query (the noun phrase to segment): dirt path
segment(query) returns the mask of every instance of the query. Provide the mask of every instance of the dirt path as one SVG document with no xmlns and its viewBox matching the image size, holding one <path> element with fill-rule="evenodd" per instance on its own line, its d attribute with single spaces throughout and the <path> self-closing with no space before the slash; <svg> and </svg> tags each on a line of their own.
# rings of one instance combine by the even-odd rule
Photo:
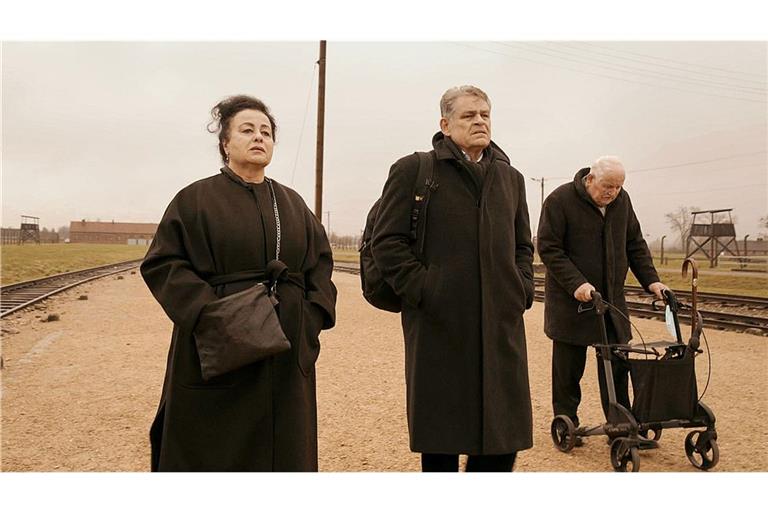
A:
<svg viewBox="0 0 768 512">
<path fill-rule="evenodd" d="M 114 277 L 88 284 L 48 301 L 43 308 L 2 320 L 2 348 L 5 366 L 2 372 L 2 471 L 147 471 L 149 466 L 148 429 L 154 414 L 162 383 L 171 325 L 137 274 L 125 273 L 123 280 Z M 418 471 L 419 455 L 409 452 L 404 399 L 403 346 L 399 316 L 372 309 L 360 298 L 358 276 L 337 273 L 334 278 L 339 290 L 337 327 L 321 336 L 323 347 L 318 363 L 319 443 L 320 471 Z M 707 333 L 713 362 L 712 378 L 704 401 L 715 411 L 718 423 L 720 462 L 715 471 L 768 471 L 768 338 L 712 330 Z M 549 438 L 550 406 L 550 343 L 542 333 L 542 305 L 538 303 L 526 315 L 531 385 L 534 413 L 534 448 L 519 454 L 517 471 L 610 471 L 609 450 L 602 437 L 588 438 L 584 447 L 566 455 L 555 450 Z M 687 430 L 665 430 L 660 449 L 641 453 L 641 471 L 696 471 L 686 459 L 682 444 Z M 582 418 L 585 425 L 601 422 L 594 358 L 590 357 L 584 380 Z M 647 339 L 668 338 L 661 322 L 637 319 L 636 324 Z M 697 371 L 701 391 L 707 378 L 707 356 L 698 359 Z M 60 321 L 41 322 L 49 313 L 59 313 Z M 89 300 L 76 300 L 85 293 Z"/>
</svg>

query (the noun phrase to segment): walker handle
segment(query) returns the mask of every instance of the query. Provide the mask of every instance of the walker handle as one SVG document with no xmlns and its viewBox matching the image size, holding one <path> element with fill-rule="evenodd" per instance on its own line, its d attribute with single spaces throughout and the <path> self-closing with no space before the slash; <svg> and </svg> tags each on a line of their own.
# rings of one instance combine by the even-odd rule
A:
<svg viewBox="0 0 768 512">
<path fill-rule="evenodd" d="M 674 313 L 678 313 L 679 309 L 679 304 L 674 293 L 671 289 L 664 289 L 662 293 L 664 297 L 665 303 L 670 306 L 670 308 Z"/>
<path fill-rule="evenodd" d="M 683 343 L 678 314 L 680 307 L 675 295 L 670 289 L 665 289 L 662 293 L 665 299 L 665 301 L 669 307 L 673 317 L 675 332 L 678 343 Z"/>
<path fill-rule="evenodd" d="M 592 302 L 595 308 L 596 314 L 601 315 L 605 314 L 605 304 L 600 293 L 595 290 L 591 291 Z"/>
</svg>

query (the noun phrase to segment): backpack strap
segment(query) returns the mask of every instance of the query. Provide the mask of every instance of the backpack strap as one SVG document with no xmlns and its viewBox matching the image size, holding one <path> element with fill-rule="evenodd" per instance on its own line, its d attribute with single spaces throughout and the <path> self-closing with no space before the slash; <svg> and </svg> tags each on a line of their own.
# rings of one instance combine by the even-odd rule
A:
<svg viewBox="0 0 768 512">
<path fill-rule="evenodd" d="M 426 223 L 427 207 L 431 193 L 435 191 L 438 187 L 434 150 L 429 152 L 416 152 L 419 160 L 418 173 L 414 190 L 413 199 L 413 205 L 411 213 L 411 239 L 416 242 L 416 249 L 417 255 L 421 255 L 423 251 Z"/>
</svg>

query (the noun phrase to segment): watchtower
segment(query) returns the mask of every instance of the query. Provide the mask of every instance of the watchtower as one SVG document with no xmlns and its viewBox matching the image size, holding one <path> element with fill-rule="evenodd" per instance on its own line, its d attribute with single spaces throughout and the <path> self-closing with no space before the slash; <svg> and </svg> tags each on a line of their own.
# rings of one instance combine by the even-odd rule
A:
<svg viewBox="0 0 768 512">
<path fill-rule="evenodd" d="M 711 268 L 717 266 L 719 256 L 723 251 L 735 256 L 739 256 L 739 249 L 736 240 L 735 227 L 732 220 L 731 213 L 732 209 L 720 209 L 692 212 L 693 218 L 691 228 L 686 243 L 686 258 L 690 257 L 700 250 L 709 260 Z M 720 214 L 718 222 L 716 220 L 716 214 Z M 709 220 L 705 217 L 709 213 Z M 692 250 L 691 243 L 695 246 Z M 727 212 L 727 220 L 724 219 Z M 697 219 L 701 214 L 702 218 Z"/>
<path fill-rule="evenodd" d="M 28 241 L 34 242 L 40 245 L 39 217 L 25 216 L 22 215 L 19 236 L 19 244 L 23 244 Z"/>
</svg>

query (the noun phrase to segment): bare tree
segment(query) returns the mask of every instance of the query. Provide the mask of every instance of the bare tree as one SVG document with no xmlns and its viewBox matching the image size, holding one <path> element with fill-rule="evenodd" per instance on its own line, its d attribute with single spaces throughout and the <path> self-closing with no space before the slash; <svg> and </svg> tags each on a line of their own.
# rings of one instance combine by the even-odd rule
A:
<svg viewBox="0 0 768 512">
<path fill-rule="evenodd" d="M 359 245 L 360 240 L 360 236 L 352 235 L 339 235 L 335 233 L 331 233 L 328 238 L 333 247 L 337 248 L 352 249 L 356 249 Z"/>
<path fill-rule="evenodd" d="M 701 210 L 696 206 L 680 206 L 675 211 L 664 214 L 667 222 L 673 232 L 677 234 L 680 243 L 680 247 L 684 247 L 693 222 L 692 212 Z"/>
<path fill-rule="evenodd" d="M 764 237 L 768 236 L 768 215 L 764 215 L 766 216 L 761 217 L 759 221 L 759 224 L 761 228 L 763 228 L 759 234 L 759 236 Z"/>
</svg>

